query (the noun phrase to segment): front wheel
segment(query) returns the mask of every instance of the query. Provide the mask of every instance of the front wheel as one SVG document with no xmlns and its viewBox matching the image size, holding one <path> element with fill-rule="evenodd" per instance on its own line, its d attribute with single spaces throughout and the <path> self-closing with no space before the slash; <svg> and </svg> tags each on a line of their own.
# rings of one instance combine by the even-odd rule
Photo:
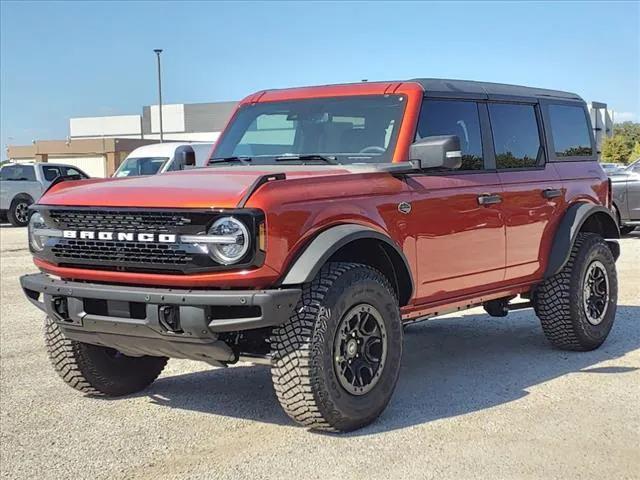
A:
<svg viewBox="0 0 640 480">
<path fill-rule="evenodd" d="M 79 342 L 66 338 L 56 322 L 47 317 L 45 321 L 45 342 L 49 358 L 54 368 L 65 383 L 75 389 L 87 394 L 112 397 L 135 393 L 149 386 L 159 375 L 167 363 L 168 358 L 147 356 L 139 357 L 130 357 L 110 348 Z"/>
<path fill-rule="evenodd" d="M 541 322 L 544 333 L 550 342 L 556 347 L 567 350 L 588 351 L 599 347 L 606 339 L 613 325 L 616 313 L 618 287 L 614 256 L 606 242 L 599 235 L 591 233 L 580 233 L 577 237 L 568 261 L 561 271 L 543 282 L 536 291 L 534 297 L 534 308 Z"/>
<path fill-rule="evenodd" d="M 316 430 L 335 431 L 349 431 L 365 426 L 377 418 L 388 404 L 398 377 L 402 352 L 402 326 L 398 302 L 395 293 L 388 280 L 378 271 L 365 265 L 339 262 L 326 265 L 312 282 L 304 286 L 302 297 L 288 322 L 274 329 L 271 340 L 272 352 L 272 379 L 278 399 L 287 414 L 298 423 Z"/>
</svg>

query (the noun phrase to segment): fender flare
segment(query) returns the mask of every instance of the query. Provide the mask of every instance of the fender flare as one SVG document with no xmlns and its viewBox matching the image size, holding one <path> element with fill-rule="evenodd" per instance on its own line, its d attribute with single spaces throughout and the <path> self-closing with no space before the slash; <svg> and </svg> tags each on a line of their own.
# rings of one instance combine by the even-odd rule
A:
<svg viewBox="0 0 640 480">
<path fill-rule="evenodd" d="M 30 200 L 33 204 L 35 201 L 32 196 L 28 193 L 24 192 L 22 192 L 15 195 L 14 196 L 11 200 L 10 205 L 13 206 L 13 205 L 17 200 L 24 199 Z"/>
<path fill-rule="evenodd" d="M 545 271 L 544 278 L 548 278 L 559 272 L 564 266 L 568 260 L 572 249 L 578 234 L 581 230 L 587 220 L 597 214 L 602 224 L 602 236 L 606 239 L 619 239 L 620 237 L 618 226 L 613 214 L 610 210 L 602 206 L 580 202 L 570 206 L 565 213 L 556 231 L 551 249 L 548 263 Z M 615 258 L 619 257 L 619 245 L 615 242 L 607 242 L 611 248 Z"/>
<path fill-rule="evenodd" d="M 281 285 L 298 285 L 312 281 L 325 263 L 337 252 L 343 247 L 352 242 L 362 239 L 373 239 L 383 242 L 394 250 L 402 260 L 408 273 L 412 292 L 414 285 L 409 264 L 403 252 L 391 238 L 371 228 L 354 224 L 345 224 L 332 227 L 318 234 L 307 246 L 287 270 Z"/>
</svg>

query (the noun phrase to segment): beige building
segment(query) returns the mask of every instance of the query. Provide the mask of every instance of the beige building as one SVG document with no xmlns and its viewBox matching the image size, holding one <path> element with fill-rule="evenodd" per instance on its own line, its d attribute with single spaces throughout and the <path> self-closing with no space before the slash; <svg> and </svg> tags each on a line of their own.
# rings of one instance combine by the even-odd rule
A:
<svg viewBox="0 0 640 480">
<path fill-rule="evenodd" d="M 10 145 L 7 149 L 7 158 L 14 162 L 37 161 L 50 161 L 77 166 L 92 177 L 105 177 L 110 176 L 130 152 L 140 146 L 159 142 L 160 118 L 158 105 L 143 106 L 141 115 L 123 115 L 73 118 L 69 119 L 69 134 L 66 140 L 50 140 L 36 141 L 31 145 L 20 146 Z M 216 103 L 182 104 L 167 104 L 162 106 L 163 141 L 200 142 L 215 142 L 236 107 L 237 102 L 218 102 Z"/>
<path fill-rule="evenodd" d="M 87 139 L 52 140 L 36 141 L 32 145 L 20 146 L 8 146 L 7 153 L 9 160 L 16 162 L 25 162 L 29 161 L 61 163 L 76 166 L 92 177 L 108 177 L 114 172 L 124 158 L 134 149 L 144 145 L 157 143 L 157 140 L 150 140 L 119 138 L 94 138 Z"/>
</svg>

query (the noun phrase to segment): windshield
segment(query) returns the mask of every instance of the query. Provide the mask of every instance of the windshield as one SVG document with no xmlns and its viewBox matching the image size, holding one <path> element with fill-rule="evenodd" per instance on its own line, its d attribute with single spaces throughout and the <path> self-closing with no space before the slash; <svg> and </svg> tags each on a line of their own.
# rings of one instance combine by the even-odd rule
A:
<svg viewBox="0 0 640 480">
<path fill-rule="evenodd" d="M 165 162 L 170 158 L 167 157 L 136 157 L 132 158 L 127 158 L 120 166 L 115 173 L 113 177 L 122 177 L 146 175 L 152 175 L 157 173 Z"/>
<path fill-rule="evenodd" d="M 319 98 L 281 102 L 268 102 L 252 104 L 241 107 L 213 151 L 211 163 L 232 157 L 251 158 L 251 164 L 268 164 L 286 160 L 290 163 L 327 163 L 326 158 L 333 159 L 332 163 L 372 163 L 391 162 L 404 108 L 406 98 L 400 95 Z"/>
</svg>

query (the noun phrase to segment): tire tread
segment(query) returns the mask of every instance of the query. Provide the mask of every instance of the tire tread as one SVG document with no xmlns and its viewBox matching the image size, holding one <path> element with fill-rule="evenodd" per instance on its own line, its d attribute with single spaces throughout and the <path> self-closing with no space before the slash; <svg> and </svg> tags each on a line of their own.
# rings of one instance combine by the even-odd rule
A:
<svg viewBox="0 0 640 480">
<path fill-rule="evenodd" d="M 302 296 L 291 318 L 284 324 L 274 329 L 271 337 L 272 353 L 272 377 L 274 389 L 280 404 L 289 417 L 304 426 L 316 430 L 331 432 L 344 431 L 339 427 L 340 421 L 338 412 L 332 411 L 331 401 L 323 396 L 323 389 L 314 373 L 314 347 L 322 343 L 322 339 L 318 338 L 319 332 L 324 332 L 325 328 L 319 328 L 318 323 L 326 322 L 326 310 L 322 305 L 325 297 L 338 278 L 351 270 L 361 269 L 359 280 L 374 279 L 383 283 L 384 287 L 395 297 L 395 292 L 386 277 L 373 268 L 361 264 L 344 262 L 334 262 L 324 266 L 313 281 L 303 286 Z"/>
</svg>

